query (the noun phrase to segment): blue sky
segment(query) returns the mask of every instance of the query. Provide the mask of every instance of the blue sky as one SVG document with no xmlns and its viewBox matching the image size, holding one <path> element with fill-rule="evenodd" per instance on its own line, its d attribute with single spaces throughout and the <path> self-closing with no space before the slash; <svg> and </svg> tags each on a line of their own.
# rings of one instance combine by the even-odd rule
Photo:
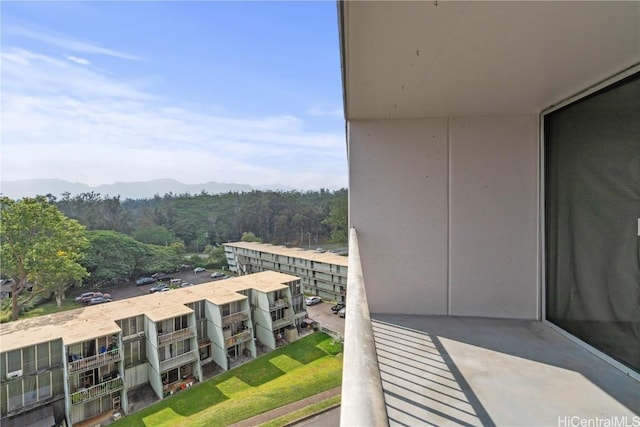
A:
<svg viewBox="0 0 640 427">
<path fill-rule="evenodd" d="M 277 183 L 299 189 L 338 188 L 347 186 L 346 155 L 342 106 L 336 5 L 334 1 L 310 2 L 102 2 L 24 2 L 1 2 L 2 100 L 0 163 L 2 181 L 36 178 L 55 178 L 92 185 L 169 178 L 192 184 L 212 181 L 242 183 L 257 186 Z"/>
</svg>

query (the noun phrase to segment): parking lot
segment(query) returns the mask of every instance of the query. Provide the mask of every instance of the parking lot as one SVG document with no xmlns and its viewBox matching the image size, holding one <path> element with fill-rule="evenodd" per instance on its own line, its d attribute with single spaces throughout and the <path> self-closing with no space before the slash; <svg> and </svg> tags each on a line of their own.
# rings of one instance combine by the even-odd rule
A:
<svg viewBox="0 0 640 427">
<path fill-rule="evenodd" d="M 113 300 L 117 300 L 149 294 L 149 289 L 155 286 L 157 283 L 139 286 L 133 282 L 115 286 L 111 286 L 102 288 L 94 288 L 86 287 L 77 289 L 68 296 L 74 297 L 84 292 L 93 291 L 99 291 L 111 294 Z M 344 325 L 345 319 L 340 317 L 332 312 L 331 307 L 335 304 L 323 302 L 319 304 L 307 307 L 308 316 L 312 319 L 333 330 L 344 333 Z M 178 272 L 171 275 L 175 278 L 183 280 L 195 285 L 212 281 L 210 275 L 214 270 L 208 270 L 197 274 L 190 270 L 185 272 Z"/>
<path fill-rule="evenodd" d="M 135 281 L 134 282 L 126 283 L 113 286 L 98 288 L 85 287 L 76 289 L 75 292 L 70 293 L 70 296 L 76 296 L 84 292 L 95 291 L 110 293 L 113 300 L 117 300 L 149 294 L 149 289 L 157 285 L 157 283 L 139 286 L 136 286 Z M 171 276 L 177 279 L 180 279 L 195 285 L 212 281 L 210 274 L 215 271 L 207 271 L 195 274 L 191 270 L 189 271 L 172 273 Z"/>
<path fill-rule="evenodd" d="M 337 331 L 344 334 L 344 325 L 345 319 L 340 317 L 332 312 L 331 307 L 335 304 L 323 302 L 319 304 L 307 307 L 307 311 L 310 318 L 333 330 Z"/>
</svg>

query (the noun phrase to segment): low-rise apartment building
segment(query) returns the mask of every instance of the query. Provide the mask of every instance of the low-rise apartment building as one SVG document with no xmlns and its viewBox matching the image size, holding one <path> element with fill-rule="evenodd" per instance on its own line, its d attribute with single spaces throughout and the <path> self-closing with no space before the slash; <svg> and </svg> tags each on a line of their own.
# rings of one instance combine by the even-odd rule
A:
<svg viewBox="0 0 640 427">
<path fill-rule="evenodd" d="M 348 258 L 334 253 L 318 250 L 306 250 L 302 248 L 290 248 L 268 244 L 252 242 L 235 242 L 224 244 L 227 260 L 230 270 L 240 275 L 272 270 L 300 277 L 303 288 L 305 294 L 319 296 L 324 299 L 335 301 L 345 301 L 347 281 Z"/>
<path fill-rule="evenodd" d="M 270 271 L 258 274 L 147 295 L 5 324 L 0 332 L 0 422 L 3 426 L 44 425 L 59 425 L 64 419 L 67 425 L 75 425 L 105 414 L 128 413 L 128 391 L 147 383 L 158 398 L 163 398 L 202 380 L 202 364 L 214 363 L 226 370 L 239 361 L 256 357 L 259 346 L 271 351 L 286 338 L 288 342 L 297 339 L 296 319 L 304 317 L 304 311 L 298 311 L 292 301 L 302 300 L 300 278 Z"/>
</svg>

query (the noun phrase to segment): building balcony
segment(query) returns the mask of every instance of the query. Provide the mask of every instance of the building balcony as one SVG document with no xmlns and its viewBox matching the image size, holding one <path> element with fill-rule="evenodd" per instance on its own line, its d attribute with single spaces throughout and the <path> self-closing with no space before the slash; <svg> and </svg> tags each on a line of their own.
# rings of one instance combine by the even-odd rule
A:
<svg viewBox="0 0 640 427">
<path fill-rule="evenodd" d="M 191 328 L 186 328 L 177 331 L 160 334 L 158 336 L 158 344 L 161 346 L 166 344 L 172 342 L 180 341 L 195 336 L 195 331 Z"/>
<path fill-rule="evenodd" d="M 289 307 L 289 303 L 287 299 L 279 299 L 272 303 L 271 302 L 269 307 L 270 311 L 273 311 L 278 309 L 287 308 Z"/>
<path fill-rule="evenodd" d="M 292 322 L 291 318 L 287 317 L 275 320 L 272 321 L 272 328 L 273 330 L 281 328 L 289 325 L 293 323 Z"/>
<path fill-rule="evenodd" d="M 72 405 L 77 405 L 112 393 L 124 389 L 124 382 L 122 378 L 118 377 L 87 388 L 83 389 L 71 394 L 71 401 Z"/>
<path fill-rule="evenodd" d="M 111 350 L 91 356 L 71 361 L 68 366 L 69 373 L 73 373 L 92 369 L 111 363 L 116 362 L 120 360 L 120 348 L 116 348 Z"/>
<path fill-rule="evenodd" d="M 248 312 L 244 311 L 240 312 L 238 312 L 227 315 L 222 317 L 222 325 L 225 326 L 231 324 L 249 320 L 249 316 Z"/>
<path fill-rule="evenodd" d="M 352 229 L 350 239 L 348 300 L 346 319 L 341 411 L 341 425 L 393 426 L 398 425 L 557 425 L 564 426 L 592 423 L 594 419 L 632 422 L 640 412 L 640 384 L 637 379 L 616 368 L 555 329 L 540 321 L 443 316 L 418 316 L 398 314 L 369 314 L 356 234 Z"/>
<path fill-rule="evenodd" d="M 252 331 L 247 329 L 230 337 L 225 339 L 225 347 L 228 348 L 234 345 L 242 343 L 251 340 L 253 337 L 251 332 Z"/>
<path fill-rule="evenodd" d="M 199 356 L 197 351 L 190 351 L 185 353 L 184 353 L 168 359 L 166 359 L 160 362 L 160 371 L 164 372 L 168 370 L 177 368 L 185 364 L 199 360 Z"/>
</svg>

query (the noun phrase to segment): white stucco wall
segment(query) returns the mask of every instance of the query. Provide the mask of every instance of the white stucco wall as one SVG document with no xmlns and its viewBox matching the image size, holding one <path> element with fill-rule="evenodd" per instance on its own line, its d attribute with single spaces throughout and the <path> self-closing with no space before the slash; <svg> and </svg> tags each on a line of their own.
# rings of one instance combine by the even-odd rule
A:
<svg viewBox="0 0 640 427">
<path fill-rule="evenodd" d="M 538 318 L 537 204 L 538 184 L 538 132 L 536 115 L 457 118 L 374 120 L 351 120 L 349 124 L 350 222 L 357 229 L 369 304 L 372 312 L 393 313 L 528 318 Z"/>
<path fill-rule="evenodd" d="M 447 241 L 448 225 L 447 214 L 448 162 L 447 133 L 448 121 L 444 119 L 349 121 L 350 224 L 357 228 L 368 301 L 372 312 L 447 314 Z"/>
<path fill-rule="evenodd" d="M 536 116 L 455 118 L 450 121 L 450 292 L 450 315 L 520 318 L 538 318 L 538 261 L 537 257 L 538 179 L 538 129 Z"/>
</svg>

